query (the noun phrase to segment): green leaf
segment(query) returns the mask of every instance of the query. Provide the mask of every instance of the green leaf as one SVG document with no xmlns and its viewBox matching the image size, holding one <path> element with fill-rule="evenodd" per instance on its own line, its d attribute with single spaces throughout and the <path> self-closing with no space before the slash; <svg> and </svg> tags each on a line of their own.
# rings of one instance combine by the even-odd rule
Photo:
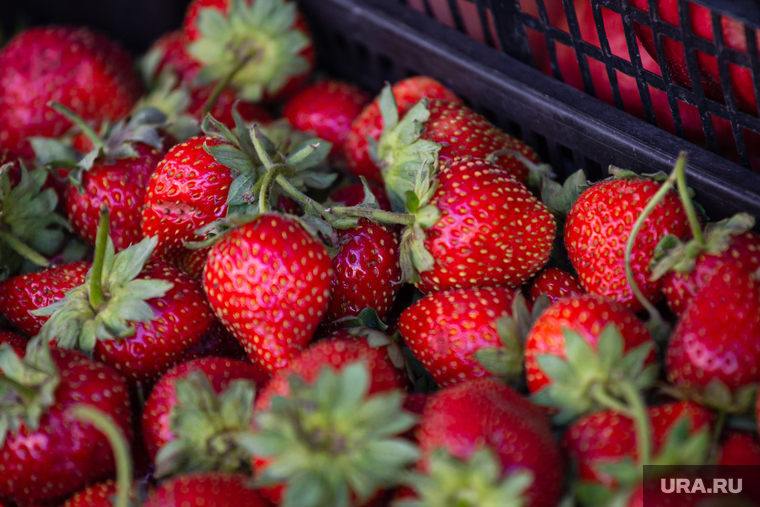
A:
<svg viewBox="0 0 760 507">
<path fill-rule="evenodd" d="M 590 371 L 593 367 L 597 372 L 599 369 L 599 357 L 596 351 L 593 350 L 582 336 L 577 332 L 567 328 L 563 328 L 563 333 L 565 340 L 565 346 L 567 357 L 567 361 L 576 371 L 581 372 Z"/>
<path fill-rule="evenodd" d="M 398 107 L 392 88 L 387 82 L 378 98 L 378 103 L 382 118 L 383 118 L 383 134 L 388 132 L 398 125 L 399 120 Z"/>
<path fill-rule="evenodd" d="M 324 163 L 332 148 L 332 144 L 321 139 L 310 139 L 302 143 L 293 150 L 286 159 L 286 163 L 292 167 L 297 171 L 319 165 Z"/>
<path fill-rule="evenodd" d="M 536 356 L 536 361 L 546 376 L 547 376 L 557 383 L 571 383 L 575 378 L 575 373 L 568 362 L 554 355 L 548 354 L 544 354 Z"/>
<path fill-rule="evenodd" d="M 132 280 L 141 272 L 145 264 L 151 256 L 158 242 L 158 236 L 144 238 L 141 242 L 127 248 L 114 256 L 113 266 L 109 268 L 108 275 L 104 277 L 106 286 L 113 288 Z"/>
<path fill-rule="evenodd" d="M 522 372 L 523 362 L 522 352 L 499 347 L 492 347 L 490 348 L 483 348 L 477 351 L 473 354 L 476 359 L 484 369 L 496 376 L 501 377 L 512 378 L 518 375 Z"/>
<path fill-rule="evenodd" d="M 599 337 L 597 346 L 599 358 L 600 359 L 602 371 L 607 372 L 611 372 L 621 359 L 623 354 L 623 339 L 618 330 L 614 324 L 609 324 L 602 332 Z"/>
<path fill-rule="evenodd" d="M 251 174 L 255 176 L 253 172 L 255 168 L 248 155 L 235 146 L 225 145 L 208 146 L 206 143 L 203 148 L 214 157 L 217 162 L 239 173 L 248 175 Z"/>
</svg>

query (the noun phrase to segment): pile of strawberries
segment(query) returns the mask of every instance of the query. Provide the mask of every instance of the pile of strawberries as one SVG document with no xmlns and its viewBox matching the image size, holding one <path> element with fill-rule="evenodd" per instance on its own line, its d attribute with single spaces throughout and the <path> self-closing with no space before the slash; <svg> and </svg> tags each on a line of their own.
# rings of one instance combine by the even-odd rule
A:
<svg viewBox="0 0 760 507">
<path fill-rule="evenodd" d="M 193 0 L 181 30 L 162 37 L 140 61 L 139 69 L 117 44 L 85 28 L 32 28 L 19 33 L 0 50 L 0 344 L 0 502 L 3 506 L 286 507 L 410 506 L 465 507 L 640 506 L 653 478 L 643 479 L 642 466 L 713 464 L 760 464 L 760 442 L 755 417 L 760 368 L 760 238 L 746 213 L 716 223 L 705 216 L 687 185 L 683 154 L 671 173 L 642 176 L 612 166 L 609 179 L 591 185 L 580 170 L 559 184 L 531 147 L 509 136 L 463 104 L 454 92 L 429 77 L 413 77 L 385 87 L 376 99 L 347 83 L 312 79 L 315 56 L 308 28 L 294 4 L 285 0 Z"/>
</svg>

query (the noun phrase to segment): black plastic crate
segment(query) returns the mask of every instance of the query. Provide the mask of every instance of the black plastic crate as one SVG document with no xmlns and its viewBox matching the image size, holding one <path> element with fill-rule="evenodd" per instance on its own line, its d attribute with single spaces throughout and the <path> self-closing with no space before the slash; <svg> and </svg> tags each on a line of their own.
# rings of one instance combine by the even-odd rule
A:
<svg viewBox="0 0 760 507">
<path fill-rule="evenodd" d="M 760 175 L 655 127 L 544 74 L 527 64 L 454 29 L 445 26 L 397 1 L 383 0 L 298 0 L 314 32 L 322 65 L 335 75 L 354 81 L 374 91 L 379 90 L 384 82 L 420 74 L 429 75 L 447 84 L 471 106 L 508 132 L 527 141 L 562 177 L 581 167 L 593 181 L 606 176 L 609 164 L 643 173 L 669 170 L 681 150 L 689 152 L 689 181 L 712 219 L 722 218 L 742 210 L 760 217 Z"/>
</svg>

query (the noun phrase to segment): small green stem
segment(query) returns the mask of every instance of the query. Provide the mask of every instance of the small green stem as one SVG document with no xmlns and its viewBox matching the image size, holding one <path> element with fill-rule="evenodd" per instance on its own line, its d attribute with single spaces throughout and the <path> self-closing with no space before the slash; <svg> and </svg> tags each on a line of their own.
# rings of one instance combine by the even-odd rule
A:
<svg viewBox="0 0 760 507">
<path fill-rule="evenodd" d="M 282 175 L 278 175 L 275 180 L 281 187 L 287 195 L 298 202 L 305 210 L 308 205 L 313 206 L 322 217 L 330 224 L 334 218 L 326 208 L 319 203 L 310 198 L 301 192 L 296 188 Z"/>
<path fill-rule="evenodd" d="M 22 398 L 25 403 L 29 403 L 33 401 L 37 394 L 33 389 L 26 386 L 4 375 L 0 375 L 0 385 L 5 385 L 13 390 Z"/>
<path fill-rule="evenodd" d="M 378 221 L 388 223 L 406 225 L 413 225 L 416 219 L 414 215 L 406 213 L 395 213 L 377 209 L 353 207 L 333 207 L 325 210 L 332 214 L 345 216 L 373 218 Z"/>
<path fill-rule="evenodd" d="M 688 218 L 693 237 L 700 245 L 705 246 L 705 241 L 700 222 L 696 211 L 688 190 L 685 171 L 686 163 L 686 156 L 685 154 L 677 160 L 674 170 L 676 174 L 678 192 Z"/>
<path fill-rule="evenodd" d="M 93 309 L 97 311 L 104 301 L 104 296 L 102 288 L 102 273 L 104 265 L 108 239 L 109 229 L 109 211 L 107 207 L 103 206 L 100 211 L 100 218 L 96 238 L 95 251 L 89 297 L 90 304 Z"/>
<path fill-rule="evenodd" d="M 129 447 L 123 433 L 111 417 L 95 407 L 80 404 L 74 406 L 69 409 L 72 416 L 79 421 L 91 424 L 106 436 L 112 449 L 116 463 L 117 475 L 117 493 L 114 507 L 130 507 L 130 492 L 132 487 L 133 469 Z"/>
<path fill-rule="evenodd" d="M 259 211 L 262 213 L 270 212 L 269 199 L 274 182 L 281 178 L 287 181 L 285 176 L 293 175 L 295 172 L 292 168 L 284 164 L 275 164 L 269 168 L 262 178 L 259 199 Z"/>
<path fill-rule="evenodd" d="M 205 118 L 210 113 L 219 97 L 224 90 L 230 83 L 238 73 L 250 60 L 252 56 L 248 56 L 241 59 L 239 63 L 222 79 L 218 81 L 211 94 L 204 105 L 201 118 Z"/>
<path fill-rule="evenodd" d="M 719 410 L 718 413 L 712 436 L 712 443 L 711 447 L 714 449 L 717 448 L 719 440 L 723 430 L 726 421 L 727 415 L 726 410 Z"/>
<path fill-rule="evenodd" d="M 50 102 L 48 105 L 57 112 L 65 117 L 79 128 L 82 132 L 92 143 L 95 149 L 101 148 L 105 146 L 103 139 L 80 117 L 70 109 L 60 103 Z"/>
<path fill-rule="evenodd" d="M 252 132 L 251 137 L 252 143 L 260 160 L 264 166 L 266 170 L 270 170 L 274 163 L 267 152 L 263 145 L 261 141 L 261 133 L 259 128 L 257 124 L 252 125 Z"/>
<path fill-rule="evenodd" d="M 628 407 L 623 403 L 613 397 L 608 393 L 606 391 L 602 385 L 597 385 L 591 390 L 591 395 L 593 399 L 606 408 L 627 416 L 632 417 L 633 415 L 629 407 Z"/>
<path fill-rule="evenodd" d="M 50 266 L 50 262 L 43 256 L 9 232 L 0 230 L 0 241 L 4 241 L 8 246 L 20 255 L 37 265 L 46 268 Z"/>
<path fill-rule="evenodd" d="M 648 465 L 651 461 L 652 434 L 649 417 L 646 404 L 639 390 L 634 384 L 627 380 L 621 380 L 616 384 L 625 399 L 635 426 L 639 461 L 639 465 Z"/>
</svg>

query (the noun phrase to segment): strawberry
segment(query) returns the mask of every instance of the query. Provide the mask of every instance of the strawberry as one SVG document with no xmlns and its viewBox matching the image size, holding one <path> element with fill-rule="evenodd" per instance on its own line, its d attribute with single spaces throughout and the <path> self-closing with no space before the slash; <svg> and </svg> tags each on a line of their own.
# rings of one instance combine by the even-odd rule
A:
<svg viewBox="0 0 760 507">
<path fill-rule="evenodd" d="M 285 103 L 282 114 L 296 128 L 305 132 L 312 132 L 318 137 L 332 143 L 331 156 L 343 158 L 344 145 L 350 131 L 353 120 L 361 113 L 363 108 L 370 100 L 369 94 L 352 85 L 341 81 L 327 79 L 309 86 L 293 96 Z"/>
<path fill-rule="evenodd" d="M 508 386 L 492 380 L 479 379 L 443 389 L 433 396 L 426 406 L 421 424 L 416 432 L 423 458 L 419 467 L 422 472 L 434 471 L 428 461 L 436 451 L 443 449 L 456 459 L 466 462 L 473 459 L 479 451 L 485 450 L 494 456 L 501 477 L 510 476 L 519 471 L 529 472 L 534 479 L 525 493 L 527 507 L 548 507 L 557 505 L 563 490 L 564 470 L 561 454 L 548 422 L 540 409 L 529 402 Z M 439 489 L 446 490 L 446 483 L 438 481 Z M 486 481 L 493 479 L 482 474 Z"/>
<path fill-rule="evenodd" d="M 723 440 L 717 464 L 721 466 L 737 465 L 748 466 L 760 466 L 760 445 L 757 434 L 752 432 L 735 431 L 731 431 Z"/>
<path fill-rule="evenodd" d="M 634 421 L 629 417 L 610 410 L 602 410 L 581 418 L 570 427 L 563 437 L 563 445 L 577 468 L 580 485 L 578 498 L 585 504 L 602 504 L 618 489 L 634 486 L 619 473 L 610 467 L 627 461 L 632 466 L 641 466 Z M 675 465 L 701 464 L 708 451 L 710 430 L 713 418 L 710 411 L 692 402 L 679 401 L 648 407 L 646 412 L 651 428 L 651 443 L 654 460 L 644 464 Z M 605 495 L 600 497 L 590 495 Z"/>
<path fill-rule="evenodd" d="M 35 273 L 17 276 L 0 283 L 0 307 L 5 315 L 25 334 L 30 337 L 36 336 L 49 317 L 34 315 L 32 311 L 48 306 L 63 299 L 68 291 L 82 285 L 85 280 L 85 276 L 90 268 L 90 263 L 80 261 L 59 266 Z"/>
<path fill-rule="evenodd" d="M 254 434 L 245 440 L 246 446 L 254 455 L 257 482 L 266 488 L 261 492 L 278 505 L 299 505 L 299 498 L 312 498 L 310 505 L 328 505 L 363 506 L 379 498 L 382 492 L 398 484 L 405 467 L 413 463 L 418 457 L 417 449 L 401 436 L 414 425 L 415 418 L 402 410 L 403 392 L 396 390 L 371 393 L 376 385 L 372 363 L 361 360 L 342 364 L 339 371 L 323 366 L 319 375 L 310 382 L 297 375 L 290 375 L 288 392 L 274 398 L 269 407 L 254 414 Z"/>
<path fill-rule="evenodd" d="M 0 164 L 0 260 L 0 280 L 19 273 L 32 271 L 36 266 L 49 267 L 49 262 L 47 258 L 59 252 L 63 246 L 65 237 L 64 230 L 72 228 L 56 211 L 58 197 L 53 189 L 42 189 L 48 177 L 46 170 L 40 169 L 29 172 L 22 163 Z"/>
<path fill-rule="evenodd" d="M 212 248 L 205 268 L 203 285 L 212 308 L 219 319 L 239 340 L 252 360 L 270 372 L 284 367 L 292 356 L 309 341 L 327 309 L 332 275 L 331 261 L 325 247 L 311 236 L 295 219 L 285 215 L 265 213 L 224 235 Z"/>
<path fill-rule="evenodd" d="M 327 203 L 332 204 L 346 206 L 356 206 L 362 203 L 365 198 L 364 184 L 353 184 L 335 190 L 328 196 Z M 374 196 L 379 209 L 387 211 L 391 210 L 390 202 L 387 197 L 384 190 L 380 187 L 372 185 L 368 185 Z"/>
<path fill-rule="evenodd" d="M 438 385 L 446 386 L 486 376 L 516 376 L 522 371 L 522 350 L 511 324 L 514 291 L 501 288 L 472 288 L 439 292 L 423 297 L 403 312 L 399 321 L 399 330 L 406 344 L 432 375 Z M 492 371 L 485 366 L 493 367 Z"/>
<path fill-rule="evenodd" d="M 211 408 L 201 409 L 197 402 L 215 399 L 216 395 L 227 391 L 234 382 L 240 380 L 247 380 L 255 383 L 256 389 L 261 389 L 269 379 L 267 374 L 253 364 L 217 357 L 206 357 L 177 365 L 166 373 L 156 384 L 145 404 L 142 416 L 142 433 L 150 460 L 155 462 L 158 451 L 172 442 L 172 459 L 178 459 L 179 452 L 192 453 L 192 445 L 201 443 L 208 462 L 214 461 L 211 467 L 225 461 L 218 456 L 212 456 L 216 449 L 210 439 L 222 434 L 226 426 L 231 428 L 231 414 L 224 412 L 225 417 L 214 419 L 213 415 L 222 415 L 213 412 Z M 188 427 L 183 422 L 194 420 L 194 427 Z M 249 416 L 253 403 L 252 397 L 248 404 Z M 182 431 L 178 436 L 173 432 L 175 428 Z M 193 376 L 198 371 L 203 378 Z M 218 434 L 213 434 L 212 429 L 219 429 Z M 241 398 L 229 398 L 239 402 Z M 224 448 L 221 452 L 228 452 L 229 448 Z M 247 453 L 244 461 L 248 464 Z M 200 421 L 207 425 L 201 427 Z M 248 430 L 246 425 L 242 430 Z M 169 465 L 163 464 L 164 469 Z"/>
<path fill-rule="evenodd" d="M 31 158 L 32 151 L 27 139 L 33 136 L 58 138 L 71 127 L 71 123 L 64 117 L 49 110 L 47 105 L 50 101 L 61 102 L 89 122 L 115 121 L 128 114 L 141 93 L 140 81 L 133 69 L 132 59 L 124 50 L 103 35 L 85 28 L 57 27 L 37 27 L 21 31 L 0 51 L 0 152 L 5 149 L 20 156 Z"/>
<path fill-rule="evenodd" d="M 273 101 L 285 97 L 303 85 L 315 63 L 315 54 L 310 33 L 295 3 L 284 0 L 268 1 L 264 7 L 256 7 L 256 0 L 194 0 L 187 8 L 183 28 L 189 43 L 187 50 L 203 67 L 196 78 L 197 83 L 203 85 L 226 78 L 241 98 L 252 101 L 268 100 Z"/>
<path fill-rule="evenodd" d="M 379 97 L 368 104 L 353 121 L 345 146 L 345 154 L 349 169 L 354 175 L 366 177 L 369 182 L 379 185 L 383 182 L 380 170 L 372 158 L 369 151 L 368 138 L 378 141 L 383 132 L 384 122 L 379 103 Z M 462 102 L 456 95 L 442 84 L 429 77 L 421 76 L 415 76 L 398 82 L 392 86 L 392 90 L 397 102 L 399 113 L 408 106 L 416 103 L 425 97 L 432 99 L 440 99 L 458 103 Z"/>
<path fill-rule="evenodd" d="M 587 294 L 558 300 L 539 316 L 529 333 L 525 345 L 525 365 L 528 387 L 541 403 L 562 408 L 559 420 L 566 420 L 594 409 L 598 404 L 607 405 L 607 397 L 602 394 L 609 391 L 626 399 L 628 403 L 635 403 L 635 389 L 649 387 L 657 379 L 657 366 L 654 352 L 655 344 L 646 326 L 622 305 L 593 294 Z"/>
<path fill-rule="evenodd" d="M 114 255 L 113 243 L 108 236 L 108 211 L 103 207 L 97 239 L 95 260 L 83 284 L 68 291 L 63 299 L 32 313 L 38 316 L 50 316 L 38 334 L 44 342 L 54 341 L 58 347 L 83 350 L 114 367 L 133 381 L 148 382 L 156 378 L 179 360 L 184 350 L 198 342 L 212 324 L 213 317 L 200 286 L 187 275 L 163 262 L 149 259 L 156 245 L 156 238 L 148 238 Z"/>
<path fill-rule="evenodd" d="M 90 486 L 74 495 L 64 503 L 62 507 L 113 507 L 114 504 L 112 500 L 117 491 L 115 482 L 111 480 Z"/>
<path fill-rule="evenodd" d="M 394 303 L 401 280 L 401 272 L 398 259 L 399 249 L 397 236 L 387 227 L 366 219 L 360 219 L 355 227 L 337 231 L 339 250 L 332 260 L 333 273 L 329 305 L 325 317 L 328 327 L 335 328 L 340 326 L 334 323 L 340 319 L 357 316 L 364 308 L 373 308 L 377 313 L 378 318 L 383 322 Z"/>
<path fill-rule="evenodd" d="M 695 399 L 719 409 L 745 411 L 755 401 L 754 390 L 760 378 L 760 288 L 754 274 L 748 273 L 741 265 L 726 263 L 718 267 L 700 292 L 694 295 L 689 305 L 681 316 L 670 338 L 665 363 L 668 379 Z"/>
<path fill-rule="evenodd" d="M 565 227 L 565 242 L 571 263 L 577 272 L 582 285 L 587 291 L 613 299 L 636 311 L 642 308 L 631 289 L 626 276 L 624 251 L 635 223 L 649 202 L 661 188 L 661 184 L 652 179 L 638 176 L 630 172 L 612 170 L 616 177 L 596 184 L 584 191 L 569 211 Z M 688 219 L 676 192 L 668 192 L 645 219 L 636 239 L 631 256 L 631 265 L 636 283 L 647 300 L 655 303 L 661 296 L 661 281 L 651 280 L 651 265 L 657 244 L 669 233 L 684 240 L 690 233 Z"/>
<path fill-rule="evenodd" d="M 552 303 L 559 299 L 566 297 L 583 294 L 585 292 L 577 277 L 569 273 L 558 268 L 551 267 L 543 270 L 535 277 L 531 285 L 530 292 L 530 298 L 531 302 L 535 302 L 541 294 L 546 294 Z"/>
<path fill-rule="evenodd" d="M 200 473 L 202 474 L 185 475 L 163 483 L 149 494 L 147 500 L 143 503 L 143 507 L 183 507 L 191 505 L 202 505 L 206 507 L 269 507 L 268 503 L 254 490 L 248 487 L 249 478 L 241 474 L 211 473 Z"/>
<path fill-rule="evenodd" d="M 45 343 L 35 342 L 28 347 L 24 359 L 20 359 L 7 344 L 0 347 L 0 367 L 9 377 L 0 388 L 5 403 L 0 413 L 0 453 L 3 457 L 0 467 L 0 496 L 10 498 L 25 505 L 36 502 L 49 503 L 62 500 L 90 483 L 110 476 L 114 471 L 114 460 L 107 440 L 90 425 L 73 420 L 67 411 L 70 406 L 85 402 L 108 414 L 125 434 L 129 436 L 130 424 L 129 399 L 125 382 L 114 370 L 105 365 L 93 362 L 80 353 L 48 348 Z"/>
</svg>

